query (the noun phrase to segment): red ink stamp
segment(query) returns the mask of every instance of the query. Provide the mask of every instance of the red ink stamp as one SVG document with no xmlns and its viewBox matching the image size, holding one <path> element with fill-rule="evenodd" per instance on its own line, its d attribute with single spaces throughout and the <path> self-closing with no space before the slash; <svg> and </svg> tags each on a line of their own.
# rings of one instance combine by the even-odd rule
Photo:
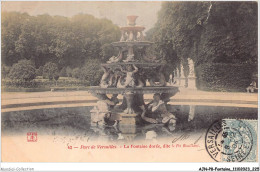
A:
<svg viewBox="0 0 260 172">
<path fill-rule="evenodd" d="M 37 142 L 37 132 L 28 132 L 27 135 L 27 142 Z"/>
</svg>

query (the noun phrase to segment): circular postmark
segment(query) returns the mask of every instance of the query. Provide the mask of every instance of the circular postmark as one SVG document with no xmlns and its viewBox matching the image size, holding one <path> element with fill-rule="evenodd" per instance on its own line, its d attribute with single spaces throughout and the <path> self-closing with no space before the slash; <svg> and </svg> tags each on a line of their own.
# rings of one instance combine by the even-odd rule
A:
<svg viewBox="0 0 260 172">
<path fill-rule="evenodd" d="M 229 120 L 220 120 L 216 121 L 211 125 L 207 131 L 205 138 L 205 145 L 206 149 L 209 154 L 215 161 L 220 162 L 240 162 L 244 160 L 249 154 L 252 148 L 253 144 L 253 137 L 251 132 L 249 128 L 243 121 L 239 120 L 233 120 L 227 119 Z"/>
</svg>

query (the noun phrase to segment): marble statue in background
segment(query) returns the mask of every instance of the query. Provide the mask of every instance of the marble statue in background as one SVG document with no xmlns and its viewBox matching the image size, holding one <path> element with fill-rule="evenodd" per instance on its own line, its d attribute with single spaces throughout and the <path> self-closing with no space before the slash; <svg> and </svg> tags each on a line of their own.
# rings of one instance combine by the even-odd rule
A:
<svg viewBox="0 0 260 172">
<path fill-rule="evenodd" d="M 195 77 L 194 67 L 194 63 L 192 59 L 188 58 L 189 74 L 189 77 Z"/>
</svg>

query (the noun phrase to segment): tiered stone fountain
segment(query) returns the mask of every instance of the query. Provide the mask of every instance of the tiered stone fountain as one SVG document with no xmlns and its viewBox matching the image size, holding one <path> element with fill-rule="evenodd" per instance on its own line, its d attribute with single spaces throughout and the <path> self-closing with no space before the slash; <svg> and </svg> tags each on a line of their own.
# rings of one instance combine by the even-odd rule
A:
<svg viewBox="0 0 260 172">
<path fill-rule="evenodd" d="M 92 122 L 93 125 L 104 125 L 113 121 L 120 124 L 121 126 L 128 125 L 137 125 L 143 111 L 143 109 L 146 105 L 144 99 L 144 94 L 159 94 L 161 99 L 166 105 L 171 96 L 175 95 L 178 91 L 178 87 L 174 86 L 166 86 L 167 83 L 164 74 L 164 67 L 166 63 L 161 59 L 154 56 L 149 53 L 148 48 L 153 43 L 145 40 L 142 32 L 146 27 L 136 25 L 135 22 L 138 16 L 127 16 L 127 26 L 120 27 L 122 35 L 119 42 L 114 42 L 111 44 L 119 49 L 119 54 L 116 56 L 112 56 L 106 63 L 101 66 L 104 71 L 104 73 L 101 79 L 99 86 L 91 87 L 88 91 L 99 99 L 96 106 L 91 110 Z M 118 95 L 123 95 L 123 102 L 119 105 Z M 135 128 L 129 130 L 129 126 L 127 130 L 134 133 Z M 139 53 L 139 57 L 137 60 L 137 51 L 143 53 Z"/>
</svg>

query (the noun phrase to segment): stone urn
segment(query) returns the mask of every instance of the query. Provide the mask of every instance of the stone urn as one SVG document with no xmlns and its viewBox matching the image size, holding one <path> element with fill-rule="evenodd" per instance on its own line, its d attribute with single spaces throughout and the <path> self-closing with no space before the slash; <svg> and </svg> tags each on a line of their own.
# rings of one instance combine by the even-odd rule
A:
<svg viewBox="0 0 260 172">
<path fill-rule="evenodd" d="M 131 26 L 135 26 L 137 24 L 135 23 L 137 18 L 139 17 L 137 16 L 131 15 L 133 16 L 127 16 L 127 25 Z"/>
</svg>

